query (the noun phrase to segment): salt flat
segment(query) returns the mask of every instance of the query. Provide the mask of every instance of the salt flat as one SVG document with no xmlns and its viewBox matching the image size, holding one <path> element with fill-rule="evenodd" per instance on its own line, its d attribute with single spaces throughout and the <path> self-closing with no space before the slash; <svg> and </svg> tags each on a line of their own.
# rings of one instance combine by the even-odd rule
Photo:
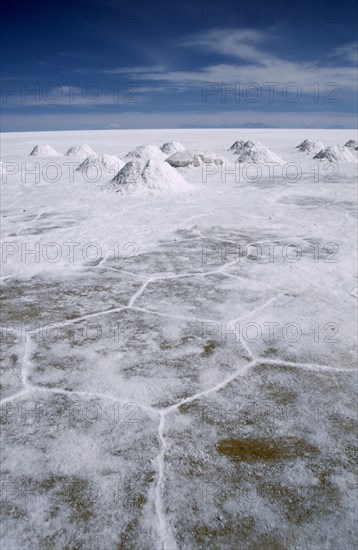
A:
<svg viewBox="0 0 358 550">
<path fill-rule="evenodd" d="M 1 135 L 2 185 L 2 341 L 2 497 L 4 508 L 2 542 L 3 548 L 109 549 L 354 548 L 356 496 L 354 462 L 356 414 L 356 275 L 357 221 L 356 162 L 321 162 L 295 148 L 306 138 L 328 145 L 344 144 L 355 137 L 351 130 L 162 130 L 145 130 L 14 133 Z M 63 156 L 70 147 L 86 143 L 97 155 L 110 154 L 124 160 L 126 154 L 143 143 L 159 146 L 168 141 L 181 142 L 186 149 L 211 151 L 224 158 L 224 163 L 174 168 L 190 185 L 180 193 L 161 190 L 137 196 L 123 195 L 107 187 L 116 172 L 103 172 L 95 182 L 74 169 L 83 161 Z M 258 140 L 284 161 L 284 165 L 238 165 L 228 147 L 240 140 Z M 50 145 L 61 157 L 30 157 L 36 144 Z"/>
</svg>

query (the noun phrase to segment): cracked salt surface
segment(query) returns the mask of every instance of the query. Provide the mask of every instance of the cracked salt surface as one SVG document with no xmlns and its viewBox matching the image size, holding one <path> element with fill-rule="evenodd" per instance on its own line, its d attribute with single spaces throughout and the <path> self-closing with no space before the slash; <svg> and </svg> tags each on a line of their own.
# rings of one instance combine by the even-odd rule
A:
<svg viewBox="0 0 358 550">
<path fill-rule="evenodd" d="M 199 168 L 179 168 L 181 175 L 194 186 L 191 195 L 142 199 L 109 195 L 101 185 L 90 190 L 77 173 L 74 183 L 22 182 L 14 177 L 3 184 L 3 240 L 17 244 L 20 252 L 9 254 L 3 266 L 2 467 L 2 548 L 196 549 L 215 548 L 355 548 L 355 479 L 354 475 L 355 383 L 355 265 L 353 205 L 355 201 L 354 166 L 341 163 L 338 183 L 314 182 L 309 167 L 313 159 L 299 157 L 304 177 L 298 182 L 222 182 L 219 170 L 203 184 Z M 43 138 L 57 150 L 65 152 L 72 143 L 89 143 L 99 154 L 112 153 L 123 159 L 125 152 L 144 141 L 160 146 L 164 141 L 178 141 L 188 148 L 224 151 L 239 137 L 258 139 L 289 162 L 298 160 L 295 145 L 310 132 L 246 131 L 239 136 L 233 131 L 169 131 L 128 132 L 124 145 L 114 143 L 113 132 L 48 133 Z M 23 161 L 37 140 L 27 133 L 25 142 L 3 139 L 4 161 Z M 22 261 L 21 244 L 29 248 L 57 241 L 63 253 L 56 263 L 29 255 Z M 346 131 L 311 131 L 325 143 L 347 143 Z M 87 242 L 97 242 L 102 250 L 96 261 L 85 261 L 81 250 Z M 283 251 L 291 242 L 303 252 L 298 261 L 289 261 Z M 71 260 L 65 253 L 64 242 L 79 242 Z M 284 333 L 282 327 L 295 322 L 303 332 L 295 342 L 294 326 Z M 237 248 L 259 243 L 262 254 L 257 256 L 257 247 Z M 274 340 L 268 330 L 269 325 L 277 330 Z M 338 251 L 326 243 L 339 243 Z M 258 339 L 254 325 L 263 331 Z M 126 243 L 137 244 L 128 251 Z"/>
</svg>

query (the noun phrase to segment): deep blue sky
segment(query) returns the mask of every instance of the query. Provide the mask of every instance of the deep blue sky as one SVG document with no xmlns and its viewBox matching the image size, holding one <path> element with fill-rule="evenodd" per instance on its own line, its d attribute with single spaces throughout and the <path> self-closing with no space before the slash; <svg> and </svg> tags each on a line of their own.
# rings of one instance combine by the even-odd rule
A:
<svg viewBox="0 0 358 550">
<path fill-rule="evenodd" d="M 92 0 L 77 2 L 52 0 L 31 2 L 12 0 L 1 9 L 2 85 L 1 103 L 3 131 L 109 128 L 183 127 L 233 127 L 247 124 L 263 124 L 276 127 L 356 127 L 356 44 L 357 6 L 353 0 L 328 1 L 284 0 L 203 1 L 169 0 Z"/>
</svg>

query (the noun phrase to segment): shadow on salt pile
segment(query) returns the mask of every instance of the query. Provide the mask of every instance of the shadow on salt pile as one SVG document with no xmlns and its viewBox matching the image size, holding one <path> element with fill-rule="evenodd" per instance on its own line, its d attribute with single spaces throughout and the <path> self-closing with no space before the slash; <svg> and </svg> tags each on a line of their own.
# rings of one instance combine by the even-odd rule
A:
<svg viewBox="0 0 358 550">
<path fill-rule="evenodd" d="M 229 151 L 241 151 L 244 147 L 246 142 L 244 141 L 246 140 L 236 140 L 228 150 Z"/>
<path fill-rule="evenodd" d="M 354 139 L 351 139 L 346 142 L 344 146 L 346 147 L 357 151 L 358 149 L 358 141 Z"/>
<path fill-rule="evenodd" d="M 323 144 L 320 140 L 314 141 L 307 139 L 306 139 L 303 141 L 298 145 L 295 147 L 301 152 L 303 152 L 307 154 L 309 153 L 318 152 L 325 148 Z"/>
<path fill-rule="evenodd" d="M 91 147 L 86 144 L 82 144 L 84 145 L 77 145 L 70 148 L 68 150 L 65 155 L 67 157 L 73 157 L 82 158 L 84 159 L 90 156 L 96 156 L 96 154 L 92 149 Z"/>
<path fill-rule="evenodd" d="M 178 152 L 180 152 L 185 151 L 185 147 L 179 142 L 171 141 L 172 142 L 167 142 L 163 144 L 160 148 L 160 150 L 168 156 L 170 156 Z"/>
<path fill-rule="evenodd" d="M 331 162 L 343 162 L 356 163 L 357 161 L 354 156 L 347 147 L 339 145 L 333 145 L 325 148 L 320 151 L 313 157 L 314 159 L 325 160 Z"/>
<path fill-rule="evenodd" d="M 130 161 L 141 161 L 143 162 L 151 160 L 164 161 L 167 156 L 160 148 L 154 145 L 142 145 L 137 147 L 128 153 L 125 158 L 127 162 Z"/>
<path fill-rule="evenodd" d="M 76 171 L 82 173 L 87 182 L 88 181 L 94 182 L 99 180 L 103 174 L 103 171 L 107 175 L 111 173 L 113 174 L 117 174 L 119 170 L 123 167 L 125 163 L 116 156 L 107 154 L 104 154 L 98 157 L 97 155 L 87 157 L 76 169 Z"/>
<path fill-rule="evenodd" d="M 253 141 L 249 140 L 245 142 L 241 140 L 234 143 L 229 150 L 231 150 L 235 153 L 233 154 L 238 156 L 237 162 L 242 163 L 253 163 L 257 164 L 272 163 L 284 164 L 283 160 L 280 156 L 268 149 L 262 144 L 258 141 Z"/>
<path fill-rule="evenodd" d="M 110 182 L 108 188 L 124 195 L 128 195 L 141 196 L 149 194 L 155 194 L 163 192 L 185 192 L 193 189 L 191 185 L 173 168 L 165 162 L 157 159 L 151 159 L 146 162 L 135 160 L 126 163 L 125 165 Z"/>
<path fill-rule="evenodd" d="M 62 155 L 54 149 L 49 145 L 37 144 L 33 149 L 30 154 L 30 156 L 43 157 L 41 158 L 52 157 L 57 157 Z"/>
</svg>

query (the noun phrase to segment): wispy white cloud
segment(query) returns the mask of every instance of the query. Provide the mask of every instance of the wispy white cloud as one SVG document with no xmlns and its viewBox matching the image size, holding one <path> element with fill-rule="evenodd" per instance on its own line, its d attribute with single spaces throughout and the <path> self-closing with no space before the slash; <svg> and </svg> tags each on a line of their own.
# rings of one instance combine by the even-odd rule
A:
<svg viewBox="0 0 358 550">
<path fill-rule="evenodd" d="M 329 57 L 335 59 L 347 64 L 353 64 L 356 68 L 358 60 L 358 42 L 349 42 L 351 43 L 344 44 L 336 48 L 330 53 Z"/>
<path fill-rule="evenodd" d="M 75 90 L 73 114 L 60 113 L 55 109 L 50 113 L 40 109 L 38 114 L 29 113 L 24 116 L 12 108 L 3 113 L 3 128 L 12 127 L 18 130 L 36 127 L 42 129 L 108 128 L 112 127 L 135 128 L 179 127 L 183 125 L 224 127 L 243 124 L 247 122 L 262 123 L 278 127 L 300 127 L 307 120 L 311 126 L 320 127 L 342 125 L 349 128 L 355 124 L 355 119 L 351 112 L 345 112 L 344 98 L 354 99 L 356 92 L 356 68 L 353 62 L 356 55 L 356 43 L 346 43 L 328 52 L 323 59 L 301 61 L 286 60 L 283 55 L 270 53 L 270 45 L 275 37 L 273 31 L 212 29 L 204 33 L 190 37 L 180 44 L 180 48 L 194 48 L 203 52 L 215 53 L 224 58 L 222 62 L 202 64 L 198 69 L 171 70 L 160 64 L 150 64 L 146 66 L 122 66 L 101 70 L 99 84 L 102 84 L 103 94 L 98 102 L 90 102 L 83 97 L 80 88 Z M 266 101 L 258 102 L 254 105 L 243 102 L 238 109 L 233 110 L 229 105 L 233 103 L 232 96 L 223 110 L 219 89 L 223 85 L 230 89 L 233 83 L 245 84 L 256 83 L 264 90 L 265 83 L 278 83 L 275 108 L 268 110 Z M 135 96 L 139 103 L 129 103 L 122 109 L 109 109 L 111 105 L 115 107 L 113 94 L 104 91 L 102 75 L 117 81 L 135 82 L 137 87 Z M 288 105 L 282 108 L 282 87 L 295 82 L 301 87 L 303 95 L 313 95 L 312 84 L 320 83 L 320 103 L 290 104 L 291 112 L 287 112 Z M 202 101 L 202 89 L 204 83 L 215 83 L 218 89 L 216 96 L 210 98 L 210 110 L 204 108 Z M 173 97 L 177 107 L 170 112 L 160 111 L 159 100 L 153 104 L 151 94 L 168 94 L 168 100 L 162 104 L 167 106 Z M 323 88 L 328 83 L 337 83 L 335 96 L 337 100 L 335 107 L 322 101 L 332 89 Z M 68 88 L 62 86 L 63 98 L 54 105 L 68 105 Z M 49 106 L 49 101 L 36 102 L 31 100 L 25 104 L 34 107 Z M 178 93 L 186 95 L 186 103 L 179 110 Z M 19 106 L 16 96 L 10 98 L 7 107 Z M 87 116 L 90 108 L 91 116 Z"/>
<path fill-rule="evenodd" d="M 266 82 L 276 82 L 282 85 L 292 82 L 297 83 L 306 93 L 316 81 L 323 85 L 329 82 L 336 82 L 340 89 L 351 90 L 356 90 L 356 70 L 352 67 L 327 66 L 321 67 L 314 63 L 296 63 L 277 60 L 275 66 L 264 66 L 248 65 L 240 66 L 233 64 L 221 64 L 211 65 L 195 71 L 169 71 L 165 73 L 148 73 L 142 75 L 143 80 L 148 80 L 175 83 L 188 87 L 199 86 L 204 82 L 212 82 L 229 84 L 236 82 L 244 84 L 255 82 L 262 86 Z"/>
<path fill-rule="evenodd" d="M 191 47 L 202 50 L 206 52 L 212 52 L 246 61 L 253 62 L 260 64 L 266 64 L 275 62 L 275 56 L 269 54 L 265 46 L 269 43 L 273 33 L 269 31 L 265 32 L 252 29 L 231 30 L 225 29 L 210 29 L 209 31 L 196 35 L 189 39 L 183 41 L 182 46 Z"/>
<path fill-rule="evenodd" d="M 240 82 L 244 84 L 251 82 L 258 82 L 261 86 L 266 82 L 278 82 L 282 84 L 294 82 L 300 85 L 304 92 L 308 92 L 311 86 L 318 81 L 322 85 L 331 82 L 336 83 L 340 90 L 351 91 L 356 90 L 356 69 L 352 64 L 357 46 L 353 43 L 345 44 L 328 53 L 324 58 L 307 61 L 291 61 L 277 55 L 269 53 L 270 40 L 274 38 L 273 31 L 259 31 L 251 29 L 233 30 L 212 29 L 206 32 L 189 38 L 181 43 L 181 47 L 198 49 L 204 52 L 209 52 L 219 54 L 225 57 L 225 62 L 207 65 L 194 70 L 167 70 L 162 66 L 136 67 L 122 67 L 104 71 L 107 74 L 135 74 L 138 81 L 153 81 L 170 84 L 175 84 L 187 89 L 200 86 L 204 82 L 214 82 L 225 83 Z"/>
</svg>

